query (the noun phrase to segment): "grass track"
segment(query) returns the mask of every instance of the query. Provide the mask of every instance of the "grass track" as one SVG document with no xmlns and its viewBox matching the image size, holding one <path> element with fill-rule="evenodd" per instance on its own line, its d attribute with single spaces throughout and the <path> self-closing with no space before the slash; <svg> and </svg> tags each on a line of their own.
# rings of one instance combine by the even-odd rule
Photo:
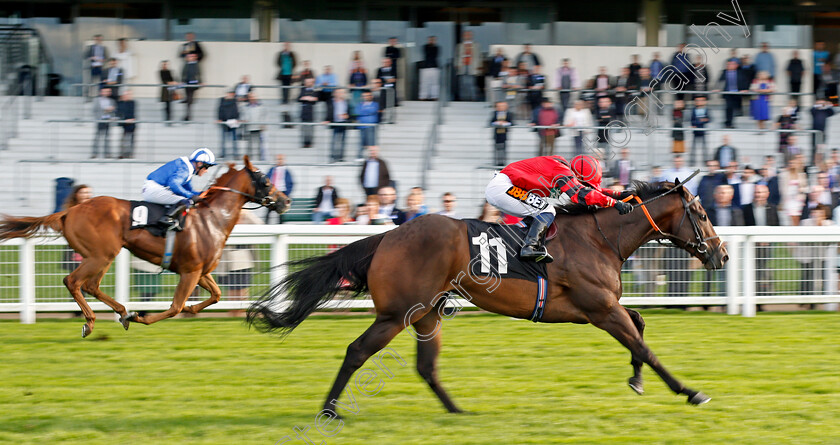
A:
<svg viewBox="0 0 840 445">
<path fill-rule="evenodd" d="M 414 341 L 403 333 L 390 345 L 409 362 L 403 369 L 391 363 L 395 375 L 375 397 L 356 396 L 360 414 L 345 413 L 346 425 L 334 437 L 324 438 L 312 428 L 308 435 L 315 443 L 342 444 L 438 444 L 637 443 L 840 444 L 840 314 L 762 314 L 752 319 L 716 314 L 643 311 L 648 327 L 645 337 L 668 369 L 689 386 L 707 392 L 714 400 L 700 407 L 687 406 L 684 396 L 675 397 L 649 369 L 645 370 L 647 395 L 638 397 L 624 383 L 631 373 L 629 353 L 607 334 L 589 325 L 539 325 L 498 316 L 462 314 L 444 323 L 440 376 L 456 403 L 471 415 L 446 415 L 436 398 L 414 371 Z M 246 329 L 240 320 L 169 320 L 150 327 L 135 325 L 127 332 L 102 316 L 91 339 L 78 339 L 82 321 L 40 321 L 33 326 L 0 321 L 0 443 L 159 444 L 273 444 L 288 434 L 294 439 L 294 427 L 312 426 L 348 344 L 372 322 L 369 315 L 309 319 L 284 342 Z"/>
</svg>

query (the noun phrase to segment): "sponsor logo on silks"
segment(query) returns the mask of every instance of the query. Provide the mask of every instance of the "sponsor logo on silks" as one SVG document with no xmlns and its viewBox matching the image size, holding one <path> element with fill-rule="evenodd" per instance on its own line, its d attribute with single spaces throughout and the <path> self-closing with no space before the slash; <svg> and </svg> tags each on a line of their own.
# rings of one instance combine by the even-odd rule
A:
<svg viewBox="0 0 840 445">
<path fill-rule="evenodd" d="M 530 206 L 537 209 L 542 210 L 548 206 L 548 202 L 541 197 L 516 186 L 512 186 L 505 192 L 510 196 L 525 203 Z"/>
</svg>

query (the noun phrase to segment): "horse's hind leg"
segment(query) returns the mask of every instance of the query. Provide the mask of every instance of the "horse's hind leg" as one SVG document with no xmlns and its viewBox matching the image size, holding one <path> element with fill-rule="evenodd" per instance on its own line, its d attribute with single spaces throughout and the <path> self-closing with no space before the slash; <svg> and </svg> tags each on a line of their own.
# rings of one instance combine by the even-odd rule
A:
<svg viewBox="0 0 840 445">
<path fill-rule="evenodd" d="M 638 359 L 635 355 L 631 354 L 631 364 L 633 368 L 634 375 L 628 380 L 628 384 L 636 393 L 640 395 L 644 394 L 642 371 L 642 361 Z M 645 323 L 639 312 L 628 308 L 625 309 L 632 320 L 641 338 L 643 339 L 644 333 Z"/>
<path fill-rule="evenodd" d="M 710 398 L 701 392 L 687 388 L 667 371 L 643 340 L 641 335 L 627 311 L 621 305 L 614 305 L 607 314 L 592 320 L 593 325 L 605 330 L 631 351 L 635 359 L 647 364 L 658 374 L 671 390 L 678 394 L 684 394 L 688 396 L 688 402 L 697 405 L 708 402 Z"/>
<path fill-rule="evenodd" d="M 120 322 L 123 326 L 125 330 L 128 330 L 129 324 L 129 318 L 125 307 L 114 299 L 103 292 L 100 288 L 101 281 L 110 266 L 109 262 L 99 273 L 99 274 L 85 281 L 82 286 L 82 290 L 90 294 L 107 305 L 120 315 Z"/>
<path fill-rule="evenodd" d="M 81 291 L 82 282 L 79 278 L 79 272 L 84 264 L 84 260 L 81 265 L 75 270 L 65 277 L 63 281 L 66 287 L 82 311 L 86 321 L 82 330 L 82 338 L 86 337 L 92 332 L 96 317 L 95 314 L 87 303 Z"/>
<path fill-rule="evenodd" d="M 417 370 L 420 375 L 427 383 L 443 404 L 446 409 L 452 413 L 458 413 L 462 412 L 452 401 L 438 379 L 436 364 L 441 345 L 440 325 L 440 317 L 438 309 L 445 304 L 446 299 L 442 299 L 438 306 L 428 313 L 423 318 L 412 324 L 417 333 Z"/>
<path fill-rule="evenodd" d="M 98 288 L 98 284 L 108 267 L 109 263 L 107 260 L 87 257 L 82 260 L 78 267 L 63 279 L 65 285 L 74 299 L 81 309 L 86 320 L 82 333 L 82 338 L 86 337 L 92 332 L 96 318 L 94 313 L 86 301 L 81 291 L 82 289 L 109 305 L 116 311 L 118 306 L 125 313 L 125 308 L 105 295 L 106 300 L 103 300 L 98 294 L 104 295 Z M 109 304 L 108 299 L 114 304 Z M 91 286 L 92 281 L 95 285 Z"/>
<path fill-rule="evenodd" d="M 199 286 L 210 292 L 210 297 L 202 302 L 197 304 L 184 307 L 183 311 L 188 313 L 195 314 L 199 312 L 207 307 L 220 301 L 221 295 L 221 290 L 211 275 L 208 274 L 201 277 L 198 282 Z"/>
</svg>

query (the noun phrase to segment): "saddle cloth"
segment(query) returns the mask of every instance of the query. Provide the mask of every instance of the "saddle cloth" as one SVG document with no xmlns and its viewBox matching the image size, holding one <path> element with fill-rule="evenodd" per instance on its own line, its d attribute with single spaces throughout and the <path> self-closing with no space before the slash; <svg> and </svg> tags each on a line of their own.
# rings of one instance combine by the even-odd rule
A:
<svg viewBox="0 0 840 445">
<path fill-rule="evenodd" d="M 539 277 L 545 278 L 547 274 L 546 264 L 529 261 L 521 261 L 518 256 L 527 234 L 527 227 L 519 225 L 507 225 L 485 222 L 473 219 L 462 220 L 467 224 L 468 242 L 472 268 L 471 272 L 474 276 L 489 275 L 495 275 L 501 278 L 514 278 L 537 282 Z"/>
<path fill-rule="evenodd" d="M 130 201 L 131 205 L 131 222 L 130 229 L 145 229 L 154 236 L 163 237 L 166 231 L 166 227 L 159 225 L 159 222 L 171 207 L 145 201 Z"/>
</svg>

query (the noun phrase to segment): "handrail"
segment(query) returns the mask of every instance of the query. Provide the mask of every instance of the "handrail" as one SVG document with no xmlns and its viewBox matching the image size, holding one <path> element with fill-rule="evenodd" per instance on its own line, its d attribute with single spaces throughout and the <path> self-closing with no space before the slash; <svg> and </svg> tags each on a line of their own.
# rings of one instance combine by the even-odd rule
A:
<svg viewBox="0 0 840 445">
<path fill-rule="evenodd" d="M 189 125 L 205 125 L 210 124 L 221 125 L 225 122 L 207 121 L 177 121 L 155 120 L 130 120 L 108 119 L 51 119 L 43 122 L 47 123 L 105 123 L 120 124 L 124 123 L 137 124 L 166 124 L 173 123 Z M 378 127 L 380 123 L 361 123 L 305 122 L 257 122 L 239 121 L 240 127 L 244 127 L 249 125 L 272 126 L 322 126 L 333 127 L 337 126 L 356 127 Z"/>
<path fill-rule="evenodd" d="M 772 95 L 795 96 L 811 96 L 815 94 L 811 92 L 786 92 L 776 91 L 768 93 L 745 90 L 741 91 L 725 91 L 720 89 L 706 90 L 687 90 L 653 89 L 648 91 L 653 94 L 669 94 L 673 95 L 680 94 L 699 94 L 740 95 Z M 559 89 L 545 88 L 541 89 L 496 87 L 492 90 L 501 91 L 508 91 L 513 90 L 519 92 L 529 92 L 533 91 L 548 92 L 575 92 L 606 93 L 613 96 L 617 91 L 613 88 L 605 90 L 598 90 L 590 88 L 581 88 Z M 644 94 L 643 90 L 635 89 L 628 89 L 623 93 L 633 96 L 639 96 Z"/>
<path fill-rule="evenodd" d="M 439 86 L 439 95 L 438 99 L 435 103 L 434 110 L 435 116 L 425 143 L 422 162 L 420 164 L 421 168 L 420 177 L 421 186 L 426 189 L 428 181 L 428 173 L 431 169 L 431 157 L 435 154 L 439 136 L 439 132 L 438 128 L 443 122 L 442 116 L 443 114 L 443 108 L 448 102 L 449 92 L 447 88 L 447 81 L 448 77 L 445 68 L 438 80 Z"/>
</svg>

